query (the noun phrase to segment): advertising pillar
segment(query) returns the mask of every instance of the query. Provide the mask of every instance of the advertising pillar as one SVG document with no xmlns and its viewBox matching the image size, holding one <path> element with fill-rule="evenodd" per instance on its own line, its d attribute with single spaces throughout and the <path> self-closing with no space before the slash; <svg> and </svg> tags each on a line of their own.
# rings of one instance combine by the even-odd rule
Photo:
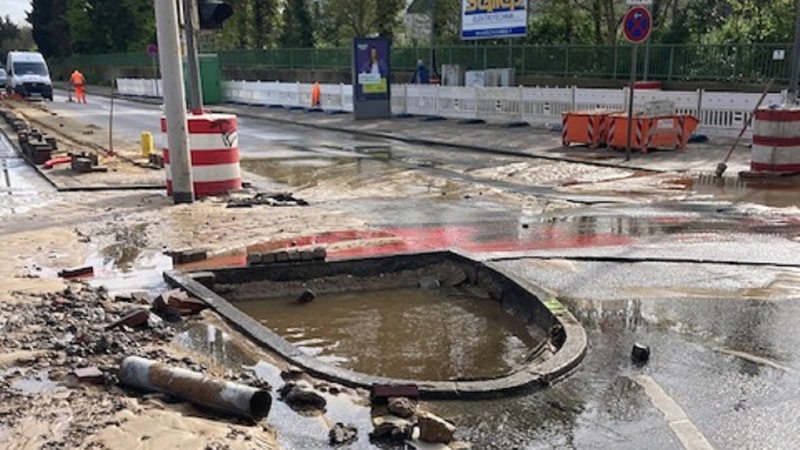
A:
<svg viewBox="0 0 800 450">
<path fill-rule="evenodd" d="M 353 43 L 353 81 L 354 119 L 370 119 L 391 118 L 390 43 L 387 38 L 354 38 Z"/>
</svg>

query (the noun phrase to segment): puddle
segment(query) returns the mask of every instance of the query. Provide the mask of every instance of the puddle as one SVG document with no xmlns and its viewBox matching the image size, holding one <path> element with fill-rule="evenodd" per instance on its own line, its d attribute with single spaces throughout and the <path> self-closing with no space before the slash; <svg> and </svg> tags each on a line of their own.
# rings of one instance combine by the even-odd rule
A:
<svg viewBox="0 0 800 450">
<path fill-rule="evenodd" d="M 333 395 L 326 392 L 317 392 L 327 400 L 326 412 L 324 416 L 308 417 L 297 413 L 276 397 L 276 390 L 284 384 L 277 367 L 264 361 L 255 359 L 246 352 L 225 332 L 211 324 L 194 324 L 176 337 L 178 343 L 188 348 L 208 355 L 217 363 L 228 369 L 236 371 L 243 369 L 250 370 L 260 379 L 269 383 L 272 387 L 273 403 L 266 422 L 278 431 L 277 436 L 281 449 L 321 449 L 330 448 L 328 441 L 328 430 L 334 423 L 339 422 L 354 424 L 358 429 L 359 436 L 357 441 L 345 448 L 352 449 L 370 449 L 377 448 L 369 443 L 367 435 L 371 428 L 369 408 L 356 404 L 357 399 L 346 394 Z"/>
<path fill-rule="evenodd" d="M 712 176 L 703 176 L 696 179 L 692 187 L 694 192 L 701 195 L 712 195 L 716 200 L 736 202 L 751 203 L 773 207 L 794 207 L 800 204 L 800 176 L 768 179 L 754 179 L 750 180 L 725 178 L 719 179 Z"/>
<path fill-rule="evenodd" d="M 498 377 L 506 374 L 523 362 L 529 348 L 536 343 L 522 323 L 504 311 L 499 302 L 475 297 L 466 292 L 454 289 L 430 291 L 416 288 L 322 294 L 310 303 L 299 305 L 291 299 L 272 299 L 238 302 L 236 307 L 255 318 L 305 352 L 323 361 L 363 373 L 394 378 L 436 380 Z"/>
<path fill-rule="evenodd" d="M 23 378 L 15 381 L 11 383 L 11 388 L 27 394 L 37 394 L 57 389 L 60 386 L 58 382 L 51 381 L 46 371 L 40 371 Z"/>
</svg>

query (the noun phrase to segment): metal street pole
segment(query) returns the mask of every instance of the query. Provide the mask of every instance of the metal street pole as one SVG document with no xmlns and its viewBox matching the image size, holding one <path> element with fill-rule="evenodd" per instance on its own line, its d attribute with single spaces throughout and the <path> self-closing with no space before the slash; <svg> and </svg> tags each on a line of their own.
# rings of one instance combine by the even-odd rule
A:
<svg viewBox="0 0 800 450">
<path fill-rule="evenodd" d="M 196 13 L 194 0 L 183 0 L 184 25 L 184 29 L 187 51 L 187 62 L 189 81 L 189 109 L 194 113 L 202 113 L 203 108 L 201 92 L 201 83 L 198 53 L 196 47 L 195 31 Z"/>
<path fill-rule="evenodd" d="M 650 54 L 650 39 L 647 39 L 645 43 L 644 65 L 643 70 L 643 81 L 647 81 L 649 76 Z M 647 10 L 651 10 L 651 6 L 647 6 Z"/>
<path fill-rule="evenodd" d="M 159 57 L 163 81 L 163 90 L 165 113 L 167 124 L 167 140 L 170 153 L 170 169 L 172 181 L 173 198 L 175 203 L 193 203 L 194 197 L 191 168 L 190 163 L 185 93 L 182 70 L 177 6 L 175 1 L 154 0 Z"/>
<path fill-rule="evenodd" d="M 636 78 L 637 68 L 637 62 L 638 44 L 632 44 L 632 49 L 630 79 L 628 105 L 628 119 L 626 153 L 625 161 L 630 161 L 631 155 L 631 146 L 633 127 L 633 118 L 634 96 Z"/>
<path fill-rule="evenodd" d="M 430 39 L 430 55 L 431 77 L 435 76 L 438 72 L 436 69 L 435 52 L 435 39 L 436 35 L 435 30 L 436 3 L 436 0 L 431 0 L 430 16 L 431 24 L 430 28 L 431 32 Z"/>
<path fill-rule="evenodd" d="M 800 0 L 796 0 L 796 9 L 795 32 L 794 44 L 793 45 L 791 61 L 791 71 L 789 91 L 789 100 L 793 103 L 797 103 L 798 95 L 798 81 L 799 83 L 798 74 L 800 71 Z"/>
</svg>

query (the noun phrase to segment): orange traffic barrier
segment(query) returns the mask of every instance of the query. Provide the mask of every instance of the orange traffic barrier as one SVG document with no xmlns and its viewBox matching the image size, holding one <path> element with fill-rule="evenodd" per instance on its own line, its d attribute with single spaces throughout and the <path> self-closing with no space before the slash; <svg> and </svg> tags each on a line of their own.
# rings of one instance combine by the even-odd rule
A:
<svg viewBox="0 0 800 450">
<path fill-rule="evenodd" d="M 686 149 L 689 138 L 699 124 L 699 120 L 691 115 L 677 115 L 653 116 L 635 115 L 633 119 L 631 147 L 645 153 L 650 149 L 663 149 L 667 150 Z M 626 149 L 628 138 L 628 116 L 624 113 L 609 116 L 608 135 L 608 147 L 615 149 Z"/>
<path fill-rule="evenodd" d="M 562 145 L 567 147 L 571 144 L 575 143 L 587 145 L 591 148 L 595 148 L 606 145 L 608 138 L 608 134 L 609 118 L 615 111 L 603 109 L 579 111 L 571 111 L 562 114 Z"/>
</svg>

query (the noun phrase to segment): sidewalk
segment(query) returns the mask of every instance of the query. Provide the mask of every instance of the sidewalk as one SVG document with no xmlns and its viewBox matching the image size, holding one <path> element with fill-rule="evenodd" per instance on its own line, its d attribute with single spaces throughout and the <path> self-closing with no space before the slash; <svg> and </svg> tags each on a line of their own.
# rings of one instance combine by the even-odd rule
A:
<svg viewBox="0 0 800 450">
<path fill-rule="evenodd" d="M 308 126 L 319 129 L 347 132 L 368 137 L 394 139 L 409 143 L 430 146 L 444 146 L 469 150 L 549 159 L 656 172 L 688 172 L 694 174 L 713 174 L 719 162 L 725 158 L 733 141 L 729 139 L 714 139 L 702 144 L 689 144 L 687 150 L 639 152 L 632 152 L 631 161 L 625 161 L 625 152 L 602 149 L 592 150 L 584 146 L 562 147 L 559 134 L 544 127 L 509 127 L 498 124 L 461 124 L 456 120 L 428 120 L 418 117 L 355 121 L 350 113 L 338 114 L 234 104 L 209 105 L 205 108 L 214 112 L 235 114 L 280 123 Z M 750 152 L 745 141 L 741 141 L 727 163 L 726 177 L 737 177 L 739 171 L 750 170 Z M 110 87 L 91 86 L 88 91 L 90 95 L 111 96 Z M 128 100 L 157 103 L 158 99 L 145 99 L 124 97 Z"/>
</svg>

